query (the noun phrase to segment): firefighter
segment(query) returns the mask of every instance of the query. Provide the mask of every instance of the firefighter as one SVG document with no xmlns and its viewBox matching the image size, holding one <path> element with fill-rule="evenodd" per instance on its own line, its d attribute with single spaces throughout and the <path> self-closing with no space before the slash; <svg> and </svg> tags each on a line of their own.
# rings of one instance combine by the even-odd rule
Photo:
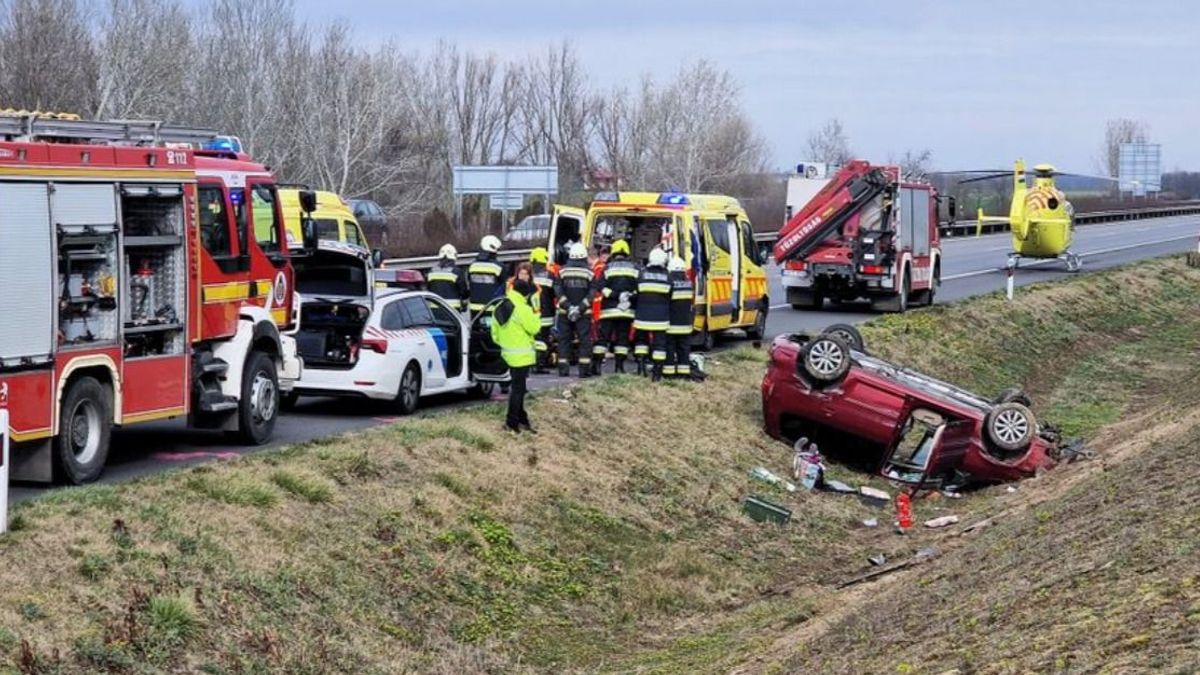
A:
<svg viewBox="0 0 1200 675">
<path fill-rule="evenodd" d="M 667 330 L 667 360 L 663 370 L 665 376 L 688 380 L 691 376 L 690 355 L 691 338 L 694 318 L 694 291 L 693 284 L 687 273 L 687 264 L 682 258 L 672 257 L 668 266 L 668 270 L 671 287 L 669 311 L 669 326 Z"/>
<path fill-rule="evenodd" d="M 561 376 L 569 375 L 569 356 L 574 340 L 578 340 L 579 377 L 584 378 L 591 376 L 591 325 L 593 285 L 592 271 L 587 264 L 587 252 L 582 244 L 575 243 L 570 246 L 568 263 L 560 269 L 555 285 L 555 295 L 557 299 L 558 341 L 558 371 Z"/>
<path fill-rule="evenodd" d="M 493 299 L 501 296 L 505 289 L 505 279 L 504 268 L 497 259 L 497 253 L 501 246 L 500 240 L 492 234 L 483 237 L 480 243 L 480 252 L 474 261 L 468 266 L 469 298 L 469 309 L 472 314 L 479 312 Z"/>
<path fill-rule="evenodd" d="M 618 240 L 612 244 L 610 257 L 597 280 L 601 298 L 600 302 L 598 339 L 593 352 L 593 370 L 597 375 L 610 349 L 615 356 L 615 372 L 624 374 L 626 361 L 630 351 L 630 332 L 635 314 L 633 306 L 637 291 L 639 270 L 630 257 L 630 247 L 626 240 Z"/>
<path fill-rule="evenodd" d="M 668 255 L 661 247 L 655 247 L 649 254 L 647 267 L 642 270 L 638 276 L 635 318 L 633 326 L 636 332 L 635 356 L 638 360 L 638 375 L 651 374 L 654 381 L 660 381 L 667 356 L 666 332 L 669 327 L 669 313 L 671 286 L 667 269 Z"/>
<path fill-rule="evenodd" d="M 439 260 L 428 276 L 428 290 L 442 297 L 453 308 L 460 311 L 465 310 L 470 290 L 467 276 L 457 264 L 457 250 L 452 244 L 446 244 L 439 250 Z"/>
<path fill-rule="evenodd" d="M 549 257 L 547 249 L 543 247 L 538 247 L 531 250 L 530 258 L 533 280 L 538 289 L 541 328 L 535 343 L 538 359 L 533 371 L 536 375 L 549 373 L 550 357 L 550 346 L 553 341 L 553 330 L 556 309 L 555 304 L 554 281 L 555 276 L 549 265 Z"/>
</svg>

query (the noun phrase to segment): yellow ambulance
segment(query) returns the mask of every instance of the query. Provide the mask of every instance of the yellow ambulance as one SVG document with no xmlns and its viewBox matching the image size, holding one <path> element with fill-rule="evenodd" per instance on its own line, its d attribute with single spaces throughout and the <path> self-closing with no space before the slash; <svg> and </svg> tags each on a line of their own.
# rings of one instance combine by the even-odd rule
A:
<svg viewBox="0 0 1200 675">
<path fill-rule="evenodd" d="M 628 241 L 634 261 L 644 266 L 651 250 L 657 245 L 688 263 L 696 290 L 695 329 L 698 342 L 705 348 L 711 348 L 714 334 L 729 329 L 742 329 L 754 340 L 763 336 L 770 304 L 765 267 L 748 216 L 736 198 L 721 195 L 643 192 L 603 192 L 597 194 L 587 209 L 562 206 L 555 207 L 550 229 L 550 248 L 557 264 L 565 264 L 567 248 L 572 242 L 580 242 L 598 254 L 607 252 L 613 242 L 620 239 Z"/>
<path fill-rule="evenodd" d="M 317 208 L 310 215 L 315 227 L 317 239 L 335 241 L 356 245 L 366 249 L 370 248 L 353 212 L 347 204 L 337 194 L 327 191 L 315 191 L 317 198 Z M 301 248 L 303 244 L 302 223 L 302 211 L 300 207 L 299 194 L 302 188 L 296 187 L 281 187 L 278 192 L 286 229 L 289 249 Z"/>
</svg>

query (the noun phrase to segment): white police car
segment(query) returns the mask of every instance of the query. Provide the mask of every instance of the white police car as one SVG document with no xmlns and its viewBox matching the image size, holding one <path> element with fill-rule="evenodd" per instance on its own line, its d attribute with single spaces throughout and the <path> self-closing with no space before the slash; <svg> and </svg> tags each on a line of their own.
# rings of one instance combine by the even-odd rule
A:
<svg viewBox="0 0 1200 675">
<path fill-rule="evenodd" d="M 398 412 L 405 414 L 415 411 L 422 396 L 468 390 L 486 396 L 495 382 L 508 380 L 507 370 L 483 329 L 477 327 L 472 341 L 472 327 L 463 315 L 451 309 L 439 296 L 422 290 L 377 288 L 367 249 L 344 243 L 322 241 L 313 256 L 294 259 L 299 305 L 298 326 L 294 334 L 304 364 L 303 373 L 285 404 L 293 404 L 297 396 L 348 396 L 393 401 Z"/>
</svg>

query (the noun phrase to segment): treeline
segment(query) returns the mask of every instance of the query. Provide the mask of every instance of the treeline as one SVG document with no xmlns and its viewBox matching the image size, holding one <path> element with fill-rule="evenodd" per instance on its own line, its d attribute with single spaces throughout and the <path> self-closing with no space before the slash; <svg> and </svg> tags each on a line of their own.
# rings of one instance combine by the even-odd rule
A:
<svg viewBox="0 0 1200 675">
<path fill-rule="evenodd" d="M 1177 199 L 1192 200 L 1200 199 L 1200 172 L 1194 172 L 1178 170 L 1164 173 L 1162 177 L 1162 189 L 1164 193 Z"/>
<path fill-rule="evenodd" d="M 719 190 L 764 167 L 767 149 L 740 106 L 737 83 L 726 73 L 703 61 L 686 65 L 667 83 L 649 78 L 607 91 L 594 87 L 570 44 L 548 45 L 533 57 L 511 60 L 442 43 L 427 52 L 408 51 L 400 40 L 370 47 L 358 42 L 348 24 L 310 25 L 298 19 L 290 0 L 217 0 L 193 5 L 171 0 L 7 0 L 0 18 L 0 107 L 65 111 L 108 119 L 149 118 L 206 126 L 240 137 L 249 152 L 274 168 L 281 179 L 333 190 L 347 197 L 374 197 L 393 215 L 438 223 L 450 208 L 450 167 L 455 164 L 558 164 L 565 193 L 580 192 L 600 179 L 629 188 Z"/>
</svg>

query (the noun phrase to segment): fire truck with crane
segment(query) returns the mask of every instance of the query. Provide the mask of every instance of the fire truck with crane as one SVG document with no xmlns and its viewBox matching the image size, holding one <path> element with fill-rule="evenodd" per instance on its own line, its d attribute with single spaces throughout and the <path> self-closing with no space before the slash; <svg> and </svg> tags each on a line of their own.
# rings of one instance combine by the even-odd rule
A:
<svg viewBox="0 0 1200 675">
<path fill-rule="evenodd" d="M 143 121 L 87 121 L 76 116 L 23 112 L 0 114 L 0 296 L 6 311 L 0 326 L 0 406 L 9 410 L 13 479 L 83 483 L 97 479 L 105 466 L 112 427 L 185 416 L 193 427 L 223 430 L 247 444 L 264 444 L 273 433 L 281 397 L 302 374 L 294 339 L 280 332 L 291 325 L 294 281 L 275 180 L 270 171 L 241 152 L 240 142 L 209 131 Z"/>
<path fill-rule="evenodd" d="M 932 185 L 902 180 L 898 166 L 875 166 L 862 160 L 853 160 L 841 167 L 825 186 L 782 227 L 772 253 L 780 268 L 788 303 L 795 309 L 819 310 L 827 299 L 838 303 L 866 297 L 876 311 L 904 312 L 911 304 L 932 304 L 940 281 L 941 264 L 938 206 L 941 199 Z M 948 200 L 948 211 L 953 215 L 953 202 Z"/>
</svg>

